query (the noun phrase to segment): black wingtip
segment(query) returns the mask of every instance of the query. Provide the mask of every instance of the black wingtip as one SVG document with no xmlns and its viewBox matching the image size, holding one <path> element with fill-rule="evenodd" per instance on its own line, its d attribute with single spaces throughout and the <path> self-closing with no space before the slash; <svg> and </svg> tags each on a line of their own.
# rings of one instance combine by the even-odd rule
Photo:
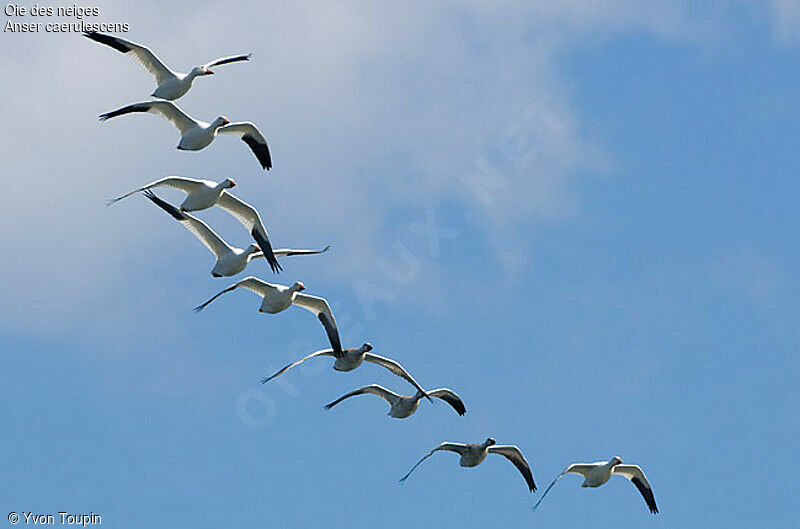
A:
<svg viewBox="0 0 800 529">
<path fill-rule="evenodd" d="M 242 139 L 250 148 L 258 160 L 264 170 L 269 171 L 272 167 L 272 161 L 270 151 L 267 143 L 262 144 L 258 142 L 256 138 L 249 134 L 245 134 Z"/>
<path fill-rule="evenodd" d="M 96 31 L 90 31 L 88 32 L 83 32 L 83 36 L 99 43 L 104 44 L 122 53 L 127 53 L 132 49 L 112 36 L 103 34 Z"/>
<path fill-rule="evenodd" d="M 142 193 L 155 204 L 165 211 L 178 221 L 186 221 L 188 218 L 181 210 L 165 201 L 153 193 L 150 189 L 145 189 Z"/>
<path fill-rule="evenodd" d="M 274 254 L 274 252 L 269 239 L 260 233 L 258 229 L 255 226 L 251 231 L 251 235 L 255 240 L 269 265 L 273 273 L 279 274 L 283 270 Z"/>
</svg>

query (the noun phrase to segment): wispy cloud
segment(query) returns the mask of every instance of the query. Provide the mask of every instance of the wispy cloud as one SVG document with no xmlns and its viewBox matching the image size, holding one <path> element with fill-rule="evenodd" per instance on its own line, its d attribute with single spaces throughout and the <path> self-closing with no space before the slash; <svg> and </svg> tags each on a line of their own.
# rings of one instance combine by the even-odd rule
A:
<svg viewBox="0 0 800 529">
<path fill-rule="evenodd" d="M 5 111 L 6 121 L 21 124 L 1 147 L 14 192 L 0 197 L 0 213 L 14 270 L 0 281 L 11 302 L 1 308 L 3 319 L 23 327 L 79 324 L 102 299 L 115 299 L 143 279 L 141 271 L 167 260 L 184 265 L 186 252 L 201 257 L 203 249 L 164 226 L 169 223 L 136 197 L 107 210 L 102 200 L 168 173 L 210 178 L 237 177 L 240 194 L 261 207 L 280 244 L 334 244 L 336 258 L 328 261 L 319 281 L 337 282 L 343 275 L 378 284 L 386 280 L 376 262 L 396 256 L 397 209 L 411 209 L 409 227 L 431 210 L 453 204 L 471 212 L 475 239 L 489 246 L 488 255 L 509 272 L 526 266 L 528 236 L 539 226 L 571 218 L 581 208 L 576 176 L 607 168 L 609 154 L 581 133 L 581 118 L 570 105 L 569 85 L 560 72 L 559 57 L 581 37 L 639 30 L 669 40 L 696 40 L 703 27 L 679 3 L 659 6 L 631 0 L 612 9 L 602 1 L 564 2 L 478 2 L 407 6 L 363 2 L 254 4 L 224 11 L 213 5 L 159 7 L 157 19 L 123 7 L 105 10 L 110 18 L 131 22 L 129 38 L 152 45 L 169 63 L 182 67 L 227 52 L 255 51 L 254 60 L 203 82 L 178 104 L 204 120 L 220 114 L 261 124 L 272 144 L 276 169 L 265 176 L 243 146 L 222 140 L 202 153 L 178 153 L 176 132 L 153 116 L 133 116 L 98 125 L 96 114 L 145 97 L 153 85 L 134 62 L 74 35 L 3 36 L 15 75 L 0 86 L 3 98 L 21 102 Z M 422 255 L 417 278 L 436 277 L 437 260 Z M 239 245 L 247 236 L 232 225 L 221 227 Z M 52 310 L 54 295 L 70 309 Z M 415 280 L 401 295 L 413 301 Z"/>
</svg>

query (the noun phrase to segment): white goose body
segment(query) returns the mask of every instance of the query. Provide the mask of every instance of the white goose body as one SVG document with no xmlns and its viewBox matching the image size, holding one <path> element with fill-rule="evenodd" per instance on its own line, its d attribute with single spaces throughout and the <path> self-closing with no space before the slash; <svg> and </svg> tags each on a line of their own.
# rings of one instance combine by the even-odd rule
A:
<svg viewBox="0 0 800 529">
<path fill-rule="evenodd" d="M 366 354 L 370 349 L 363 347 L 358 348 L 348 348 L 343 350 L 343 354 L 339 357 L 335 359 L 333 369 L 337 371 L 346 372 L 351 371 L 357 368 L 363 363 Z"/>
<path fill-rule="evenodd" d="M 264 255 L 258 244 L 251 244 L 245 249 L 236 248 L 227 243 L 203 221 L 179 209 L 156 196 L 150 189 L 146 189 L 144 193 L 146 197 L 178 221 L 191 232 L 214 254 L 216 261 L 211 273 L 213 277 L 228 277 L 238 274 L 244 270 L 252 259 Z"/>
<path fill-rule="evenodd" d="M 653 515 L 659 512 L 652 488 L 642 469 L 637 465 L 624 464 L 620 456 L 616 456 L 607 461 L 601 461 L 590 463 L 577 463 L 569 465 L 566 469 L 553 480 L 536 503 L 534 509 L 538 507 L 556 483 L 564 476 L 568 474 L 576 474 L 582 476 L 584 480 L 580 487 L 587 488 L 595 488 L 604 485 L 615 474 L 623 477 L 630 481 L 637 489 L 643 498 L 648 508 Z"/>
<path fill-rule="evenodd" d="M 238 270 L 237 272 L 221 273 L 218 275 L 232 275 L 243 270 L 252 258 L 264 257 L 274 272 L 278 273 L 282 269 L 276 257 L 319 254 L 328 251 L 330 245 L 320 250 L 287 248 L 273 250 L 266 227 L 259 213 L 254 207 L 227 191 L 237 185 L 233 179 L 228 178 L 218 183 L 206 180 L 200 180 L 178 176 L 167 176 L 106 202 L 109 206 L 138 192 L 142 192 L 177 220 L 183 223 L 219 258 L 218 252 L 227 255 L 229 249 L 239 258 L 227 256 L 225 261 L 232 260 L 231 264 L 222 265 L 221 270 Z M 186 214 L 188 212 L 203 210 L 217 206 L 231 215 L 247 229 L 255 240 L 262 253 L 248 251 L 246 256 L 239 255 L 244 251 L 230 247 L 203 222 Z M 186 193 L 186 197 L 178 209 L 154 195 L 151 190 L 158 187 L 171 187 Z"/>
<path fill-rule="evenodd" d="M 213 277 L 228 277 L 236 275 L 244 271 L 253 257 L 260 256 L 260 250 L 257 245 L 252 244 L 245 249 L 231 248 L 230 251 L 219 256 L 213 268 L 211 273 Z"/>
<path fill-rule="evenodd" d="M 160 99 L 175 100 L 186 94 L 192 86 L 194 79 L 203 74 L 194 70 L 187 74 L 177 73 L 173 72 L 173 76 L 166 79 L 160 83 L 155 91 L 151 95 Z"/>
<path fill-rule="evenodd" d="M 168 100 L 175 100 L 186 94 L 192 86 L 195 78 L 214 74 L 211 67 L 249 60 L 251 54 L 246 54 L 223 57 L 216 59 L 195 67 L 187 73 L 176 72 L 167 66 L 146 46 L 111 35 L 93 31 L 82 33 L 87 38 L 110 47 L 133 58 L 143 66 L 154 78 L 158 86 L 151 96 Z"/>
<path fill-rule="evenodd" d="M 301 283 L 296 283 L 292 286 L 278 285 L 274 285 L 274 289 L 268 291 L 263 297 L 261 305 L 258 311 L 262 313 L 277 314 L 287 309 L 292 306 L 299 291 L 304 288 Z"/>
<path fill-rule="evenodd" d="M 205 210 L 218 204 L 221 200 L 227 189 L 231 189 L 237 185 L 233 179 L 229 178 L 216 182 L 179 176 L 168 176 L 149 183 L 144 186 L 129 192 L 121 196 L 106 201 L 106 205 L 111 205 L 138 192 L 142 192 L 159 187 L 170 187 L 186 193 L 186 197 L 179 207 L 182 212 L 191 212 Z"/>
<path fill-rule="evenodd" d="M 196 126 L 189 129 L 182 135 L 177 148 L 181 150 L 196 151 L 201 150 L 211 144 L 217 134 L 218 129 L 227 123 L 226 118 L 216 118 L 213 123 L 208 123 L 196 120 Z"/>
<path fill-rule="evenodd" d="M 388 415 L 394 418 L 405 418 L 409 417 L 415 413 L 419 407 L 420 400 L 424 396 L 419 392 L 416 394 L 411 396 L 399 395 L 391 405 Z"/>
<path fill-rule="evenodd" d="M 481 444 L 467 444 L 463 452 L 461 452 L 459 464 L 462 467 L 475 467 L 484 461 L 488 454 L 488 450 L 491 445 L 488 441 Z"/>
<path fill-rule="evenodd" d="M 180 206 L 180 209 L 184 211 L 200 211 L 214 206 L 219 200 L 222 194 L 227 188 L 235 186 L 235 182 L 231 185 L 232 180 L 228 179 L 221 182 L 214 186 L 206 184 L 198 188 L 187 196 Z"/>
<path fill-rule="evenodd" d="M 99 115 L 101 121 L 132 113 L 151 113 L 159 115 L 170 122 L 182 135 L 177 147 L 179 150 L 192 151 L 199 151 L 211 144 L 218 133 L 232 134 L 238 137 L 248 146 L 264 170 L 269 170 L 272 166 L 271 157 L 266 139 L 254 124 L 250 122 L 238 122 L 232 123 L 223 116 L 217 117 L 213 122 L 208 123 L 192 118 L 171 101 L 156 100 L 131 104 L 116 110 Z"/>
<path fill-rule="evenodd" d="M 335 371 L 346 372 L 351 371 L 357 368 L 365 362 L 376 364 L 387 369 L 394 374 L 404 379 L 412 385 L 417 391 L 430 400 L 430 394 L 424 390 L 420 384 L 397 362 L 391 359 L 371 353 L 373 346 L 368 342 L 359 347 L 342 349 L 335 324 L 331 330 L 323 318 L 319 316 L 328 331 L 330 342 L 337 344 L 333 348 L 316 351 L 298 360 L 287 365 L 272 375 L 261 379 L 262 385 L 268 382 L 310 359 L 320 357 L 331 357 L 335 359 L 333 367 Z M 332 315 L 328 319 L 332 320 Z"/>
<path fill-rule="evenodd" d="M 262 301 L 258 310 L 261 313 L 275 314 L 283 311 L 294 305 L 313 313 L 324 327 L 332 349 L 326 350 L 325 354 L 336 355 L 342 355 L 341 343 L 335 319 L 328 302 L 323 298 L 299 293 L 306 289 L 302 282 L 296 282 L 291 286 L 268 283 L 255 277 L 250 276 L 234 284 L 219 292 L 205 302 L 193 309 L 198 313 L 219 297 L 238 288 L 243 288 L 251 291 L 261 296 Z"/>
<path fill-rule="evenodd" d="M 325 409 L 329 410 L 346 399 L 359 395 L 368 394 L 379 396 L 390 405 L 389 416 L 400 419 L 409 417 L 417 411 L 421 400 L 426 394 L 419 390 L 414 395 L 401 395 L 375 384 L 356 389 L 346 394 L 325 406 Z M 428 391 L 426 396 L 440 398 L 448 403 L 459 415 L 463 416 L 466 412 L 466 408 L 460 397 L 453 391 L 448 388 L 439 388 Z"/>
<path fill-rule="evenodd" d="M 591 464 L 593 468 L 584 475 L 584 481 L 581 485 L 582 488 L 590 487 L 593 488 L 601 486 L 610 480 L 612 475 L 614 466 L 618 464 L 615 459 L 608 461 L 595 462 Z"/>
<path fill-rule="evenodd" d="M 523 476 L 530 492 L 534 492 L 536 487 L 530 467 L 527 461 L 519 448 L 513 445 L 497 445 L 494 439 L 490 437 L 484 443 L 476 444 L 469 444 L 444 442 L 432 450 L 415 464 L 399 481 L 405 482 L 414 470 L 424 461 L 439 451 L 447 451 L 459 454 L 460 458 L 459 463 L 461 467 L 476 467 L 484 461 L 489 453 L 501 455 L 511 462 Z"/>
</svg>

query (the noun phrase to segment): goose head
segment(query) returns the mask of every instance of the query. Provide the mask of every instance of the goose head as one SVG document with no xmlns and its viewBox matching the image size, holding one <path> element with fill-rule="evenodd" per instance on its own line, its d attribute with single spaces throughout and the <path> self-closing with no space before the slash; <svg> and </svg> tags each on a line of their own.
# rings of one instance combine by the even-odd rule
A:
<svg viewBox="0 0 800 529">
<path fill-rule="evenodd" d="M 194 68 L 193 67 L 192 73 L 196 76 L 205 76 L 214 74 L 214 72 L 208 68 L 203 66 L 198 66 Z"/>
<path fill-rule="evenodd" d="M 237 185 L 235 181 L 231 178 L 227 178 L 224 182 L 223 181 L 224 185 L 223 187 L 227 189 L 235 187 Z"/>
<path fill-rule="evenodd" d="M 364 352 L 368 352 L 373 350 L 373 347 L 371 343 L 367 342 L 362 345 L 362 349 Z"/>
<path fill-rule="evenodd" d="M 623 462 L 622 458 L 618 456 L 615 456 L 608 462 L 612 465 L 610 466 L 615 466 L 623 463 Z"/>
<path fill-rule="evenodd" d="M 297 281 L 299 282 L 295 282 L 292 288 L 294 291 L 299 292 L 303 291 L 306 289 L 305 285 L 301 282 Z"/>
<path fill-rule="evenodd" d="M 491 437 L 490 437 L 485 441 L 484 446 L 488 447 L 489 446 L 495 445 L 496 443 L 495 439 Z"/>
<path fill-rule="evenodd" d="M 223 116 L 218 116 L 220 117 L 216 118 L 212 124 L 213 127 L 217 128 L 230 124 L 230 122 L 227 118 Z"/>
</svg>

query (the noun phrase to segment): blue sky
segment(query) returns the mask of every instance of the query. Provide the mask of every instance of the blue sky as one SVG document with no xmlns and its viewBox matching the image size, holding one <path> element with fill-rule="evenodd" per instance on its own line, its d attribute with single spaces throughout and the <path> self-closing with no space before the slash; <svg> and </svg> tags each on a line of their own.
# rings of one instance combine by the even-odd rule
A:
<svg viewBox="0 0 800 529">
<path fill-rule="evenodd" d="M 276 168 L 265 175 L 245 147 L 225 137 L 200 153 L 178 153 L 176 132 L 150 115 L 97 123 L 97 114 L 143 99 L 152 91 L 151 80 L 132 61 L 75 35 L 2 35 L 6 77 L 0 88 L 7 125 L 0 148 L 8 184 L 0 200 L 5 272 L 1 277 L 0 348 L 7 360 L 0 376 L 3 468 L 0 474 L 0 507 L 9 512 L 96 512 L 111 526 L 233 527 L 379 524 L 383 527 L 434 526 L 687 527 L 785 526 L 795 519 L 794 472 L 797 468 L 800 289 L 798 227 L 800 9 L 795 2 L 711 2 L 701 9 L 680 1 L 663 8 L 629 0 L 611 9 L 589 0 L 561 2 L 438 3 L 413 9 L 361 3 L 252 4 L 235 8 L 208 1 L 186 13 L 182 4 L 101 5 L 101 20 L 130 23 L 129 39 L 149 44 L 176 69 L 228 53 L 254 51 L 253 60 L 200 80 L 179 105 L 203 120 L 220 115 L 257 122 L 270 140 Z M 259 206 L 277 246 L 334 246 L 326 256 L 286 259 L 279 277 L 257 262 L 247 272 L 277 283 L 302 280 L 311 292 L 331 300 L 346 343 L 373 342 L 377 352 L 400 360 L 426 387 L 450 386 L 464 398 L 469 413 L 460 419 L 445 404 L 426 404 L 409 420 L 390 419 L 384 402 L 366 395 L 324 412 L 324 403 L 369 382 L 410 393 L 406 383 L 374 366 L 337 374 L 326 359 L 306 364 L 273 385 L 260 386 L 257 379 L 296 357 L 325 346 L 325 335 L 312 316 L 295 309 L 273 317 L 257 314 L 258 298 L 246 292 L 233 292 L 197 316 L 189 309 L 233 281 L 211 279 L 212 257 L 192 236 L 139 196 L 105 209 L 103 201 L 167 174 L 238 181 L 237 195 Z M 621 479 L 597 490 L 580 489 L 577 476 L 563 479 L 536 513 L 520 475 L 503 459 L 462 470 L 452 454 L 436 454 L 402 486 L 396 480 L 440 441 L 478 442 L 490 436 L 523 449 L 542 488 L 570 462 L 620 457 L 644 466 L 662 513 L 651 517 L 634 488 Z M 248 244 L 247 233 L 224 213 L 199 213 L 235 245 Z"/>
</svg>

